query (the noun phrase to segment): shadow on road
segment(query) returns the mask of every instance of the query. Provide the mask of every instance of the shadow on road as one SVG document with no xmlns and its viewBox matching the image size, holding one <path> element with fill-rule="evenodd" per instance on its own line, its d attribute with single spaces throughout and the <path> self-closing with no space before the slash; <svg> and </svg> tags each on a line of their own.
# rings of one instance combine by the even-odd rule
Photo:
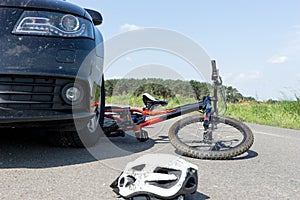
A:
<svg viewBox="0 0 300 200">
<path fill-rule="evenodd" d="M 145 151 L 153 147 L 157 142 L 151 138 L 145 142 L 140 142 L 135 138 L 137 137 L 125 134 L 127 135 L 124 138 L 120 137 L 102 137 L 96 145 L 87 149 L 97 160 L 103 160 L 120 157 L 128 156 L 133 154 L 136 153 Z"/>
<path fill-rule="evenodd" d="M 193 194 L 187 194 L 185 197 L 186 200 L 206 200 L 210 198 L 210 197 L 206 195 L 199 192 L 197 192 Z M 148 199 L 148 198 L 148 197 L 142 196 L 137 196 L 139 197 L 133 197 L 132 200 L 144 200 Z M 159 199 L 154 197 L 149 197 L 149 198 L 149 199 L 153 200 L 161 200 L 163 199 Z M 119 199 L 121 200 L 123 198 Z"/>
<path fill-rule="evenodd" d="M 229 159 L 230 160 L 241 160 L 250 159 L 254 158 L 258 156 L 258 153 L 252 150 L 248 150 L 248 151 L 241 155 L 240 156 Z"/>
<path fill-rule="evenodd" d="M 156 144 L 167 144 L 169 141 L 167 136 L 159 136 L 154 139 L 150 139 L 145 142 L 138 142 L 135 137 L 128 135 L 124 138 L 120 137 L 114 138 L 102 137 L 97 144 L 93 147 L 85 149 L 86 148 L 68 148 L 56 147 L 50 144 L 46 137 L 52 133 L 45 133 L 30 131 L 32 132 L 26 132 L 26 130 L 19 131 L 11 130 L 1 130 L 0 139 L 0 169 L 11 168 L 46 168 L 73 165 L 92 162 L 114 158 L 117 158 L 126 156 L 145 151 L 152 148 Z M 228 160 L 238 160 L 251 159 L 257 157 L 258 153 L 249 149 L 247 152 L 240 156 Z"/>
<path fill-rule="evenodd" d="M 210 197 L 202 193 L 198 192 L 194 193 L 196 194 L 188 195 L 186 196 L 186 200 L 205 200 L 210 199 Z"/>
<path fill-rule="evenodd" d="M 104 159 L 120 157 L 144 151 L 152 147 L 156 143 L 151 139 L 146 142 L 141 143 L 132 137 L 118 138 L 101 138 L 99 142 L 96 146 L 97 154 L 102 156 L 96 157 L 90 149 L 80 148 L 66 148 L 53 146 L 47 139 L 47 135 L 46 133 L 30 131 L 31 132 L 26 132 L 26 130 L 19 131 L 13 130 L 1 130 L 0 139 L 0 169 L 17 168 L 47 168 L 72 165 L 93 162 L 98 161 L 99 159 Z M 110 148 L 114 146 L 116 150 Z"/>
</svg>

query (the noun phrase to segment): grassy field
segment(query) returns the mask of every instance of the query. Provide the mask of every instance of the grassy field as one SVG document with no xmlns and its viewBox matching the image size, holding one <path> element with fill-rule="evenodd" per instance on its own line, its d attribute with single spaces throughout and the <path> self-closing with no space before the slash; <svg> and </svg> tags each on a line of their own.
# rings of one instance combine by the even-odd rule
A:
<svg viewBox="0 0 300 200">
<path fill-rule="evenodd" d="M 246 122 L 266 125 L 279 127 L 295 129 L 300 130 L 300 100 L 296 101 L 290 101 L 268 102 L 247 102 L 236 104 L 229 104 L 227 110 L 226 115 L 240 120 Z"/>
<path fill-rule="evenodd" d="M 249 102 L 245 102 L 233 104 L 228 104 L 227 111 L 225 115 L 235 118 L 244 122 L 254 123 L 259 124 L 300 130 L 300 98 L 296 101 L 281 101 L 273 102 L 275 101 L 263 102 L 254 102 L 256 101 Z M 128 95 L 123 95 L 121 96 L 106 97 L 106 104 L 111 104 L 128 105 L 138 107 L 143 107 L 142 98 Z M 162 108 L 170 108 L 188 103 L 195 102 L 195 100 L 191 98 L 176 96 L 176 98 L 171 99 L 167 99 L 169 102 L 168 106 Z"/>
</svg>

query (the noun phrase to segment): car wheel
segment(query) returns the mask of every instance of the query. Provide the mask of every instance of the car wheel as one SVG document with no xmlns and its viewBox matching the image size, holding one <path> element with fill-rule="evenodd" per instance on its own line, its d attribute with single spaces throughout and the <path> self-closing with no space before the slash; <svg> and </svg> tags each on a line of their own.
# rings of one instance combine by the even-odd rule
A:
<svg viewBox="0 0 300 200">
<path fill-rule="evenodd" d="M 55 145 L 66 147 L 90 147 L 95 145 L 98 141 L 101 135 L 103 135 L 103 132 L 101 127 L 103 126 L 104 118 L 105 97 L 104 78 L 103 76 L 102 78 L 102 84 L 100 94 L 99 102 L 98 106 L 95 110 L 95 116 L 89 120 L 84 128 L 80 130 L 70 131 L 62 131 L 58 132 L 53 136 L 52 141 L 54 141 Z"/>
</svg>

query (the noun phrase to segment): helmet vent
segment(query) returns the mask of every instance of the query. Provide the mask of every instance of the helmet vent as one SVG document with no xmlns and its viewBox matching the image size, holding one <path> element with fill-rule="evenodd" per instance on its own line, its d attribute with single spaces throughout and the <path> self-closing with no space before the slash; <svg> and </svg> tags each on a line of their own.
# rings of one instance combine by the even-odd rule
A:
<svg viewBox="0 0 300 200">
<path fill-rule="evenodd" d="M 196 182 L 194 178 L 192 176 L 191 179 L 190 177 L 186 183 L 185 188 L 192 188 L 196 186 Z"/>
<path fill-rule="evenodd" d="M 140 165 L 139 165 L 132 167 L 133 170 L 138 171 L 142 171 L 144 169 L 145 165 L 146 164 L 142 164 Z"/>
<path fill-rule="evenodd" d="M 133 176 L 125 176 L 127 177 L 123 177 L 120 179 L 119 186 L 122 187 L 128 187 L 133 184 L 136 180 Z"/>
</svg>

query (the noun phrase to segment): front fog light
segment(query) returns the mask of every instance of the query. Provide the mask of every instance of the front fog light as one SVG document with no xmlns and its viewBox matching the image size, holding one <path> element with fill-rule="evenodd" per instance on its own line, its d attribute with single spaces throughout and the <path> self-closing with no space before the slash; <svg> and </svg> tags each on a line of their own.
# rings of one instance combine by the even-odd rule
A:
<svg viewBox="0 0 300 200">
<path fill-rule="evenodd" d="M 71 105 L 73 104 L 77 104 L 81 102 L 83 98 L 84 94 L 83 89 L 78 85 L 69 84 L 65 86 L 62 91 L 62 97 L 65 102 Z"/>
<path fill-rule="evenodd" d="M 72 87 L 66 90 L 66 98 L 70 101 L 74 102 L 79 100 L 81 95 L 81 93 L 79 89 L 75 87 Z"/>
</svg>

